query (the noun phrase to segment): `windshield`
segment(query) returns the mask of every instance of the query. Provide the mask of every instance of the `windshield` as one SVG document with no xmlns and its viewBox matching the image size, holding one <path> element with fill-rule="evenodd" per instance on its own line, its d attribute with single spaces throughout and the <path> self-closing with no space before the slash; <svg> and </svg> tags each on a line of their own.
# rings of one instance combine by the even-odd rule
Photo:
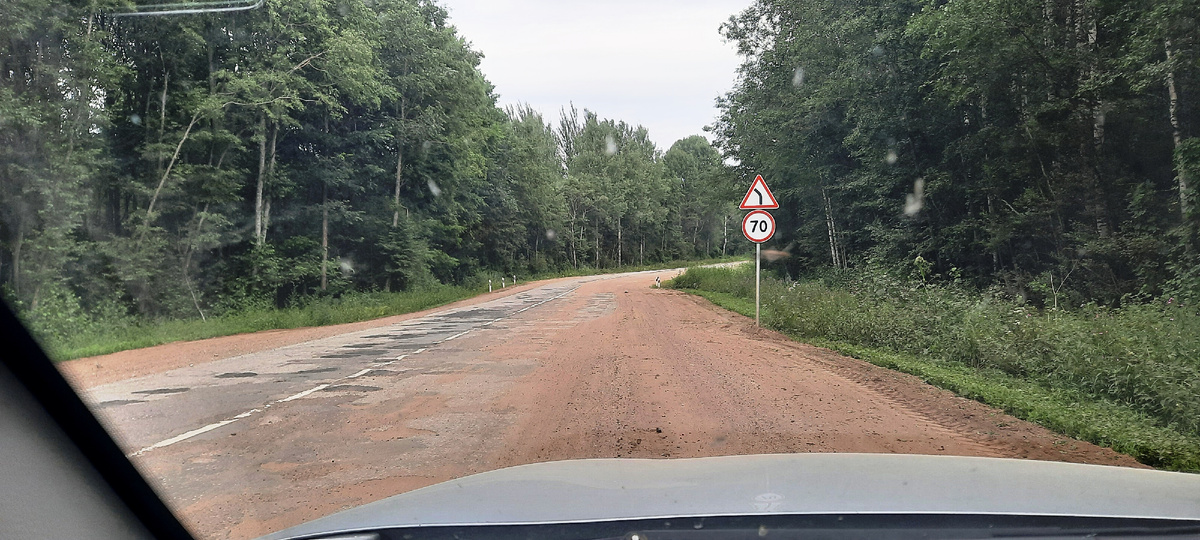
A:
<svg viewBox="0 0 1200 540">
<path fill-rule="evenodd" d="M 522 464 L 593 458 L 667 459 L 758 454 L 855 453 L 979 456 L 1200 472 L 1200 217 L 1195 190 L 1200 183 L 1200 5 L 1195 1 L 786 0 L 670 1 L 276 0 L 176 3 L 8 0 L 0 18 L 0 298 L 17 313 L 132 460 L 198 538 L 252 538 L 440 482 Z"/>
</svg>

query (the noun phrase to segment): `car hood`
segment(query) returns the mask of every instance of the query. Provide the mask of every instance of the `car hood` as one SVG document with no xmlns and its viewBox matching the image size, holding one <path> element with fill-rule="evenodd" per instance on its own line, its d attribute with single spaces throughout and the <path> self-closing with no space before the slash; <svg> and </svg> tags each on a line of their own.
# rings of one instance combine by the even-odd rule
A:
<svg viewBox="0 0 1200 540">
<path fill-rule="evenodd" d="M 852 513 L 1003 514 L 1160 518 L 1200 520 L 1200 475 L 1127 468 L 1011 459 L 879 454 L 786 454 L 677 459 L 587 459 L 530 464 L 473 475 L 401 494 L 309 522 L 264 538 L 279 539 L 389 527 L 561 523 L 645 518 L 767 514 L 848 514 Z"/>
</svg>

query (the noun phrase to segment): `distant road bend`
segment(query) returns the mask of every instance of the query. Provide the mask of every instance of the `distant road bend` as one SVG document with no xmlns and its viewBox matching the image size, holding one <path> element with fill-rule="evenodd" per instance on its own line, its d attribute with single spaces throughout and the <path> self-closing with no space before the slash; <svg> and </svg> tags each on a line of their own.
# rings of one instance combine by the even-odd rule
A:
<svg viewBox="0 0 1200 540">
<path fill-rule="evenodd" d="M 886 452 L 1014 457 L 1137 466 L 1131 458 L 1056 434 L 897 373 L 755 328 L 752 321 L 678 291 L 652 288 L 656 276 L 665 280 L 679 272 L 672 270 L 550 280 L 508 289 L 428 312 L 333 328 L 278 331 L 163 346 L 70 362 L 61 365 L 113 431 L 134 462 L 157 482 L 162 493 L 199 536 L 249 538 L 360 504 L 460 476 L 529 462 L 592 457 L 666 458 L 780 452 Z"/>
</svg>

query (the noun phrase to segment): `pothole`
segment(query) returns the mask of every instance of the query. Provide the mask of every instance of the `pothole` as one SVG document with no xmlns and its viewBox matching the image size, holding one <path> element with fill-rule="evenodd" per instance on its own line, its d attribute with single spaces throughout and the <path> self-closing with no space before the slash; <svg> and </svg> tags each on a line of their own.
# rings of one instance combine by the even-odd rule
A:
<svg viewBox="0 0 1200 540">
<path fill-rule="evenodd" d="M 349 391 L 370 392 L 381 390 L 383 388 L 363 385 L 333 385 L 320 390 L 326 392 Z"/>
<path fill-rule="evenodd" d="M 320 368 L 316 368 L 308 369 L 296 372 L 298 374 L 315 374 L 332 372 L 337 370 L 339 368 L 333 367 L 324 367 Z"/>
<path fill-rule="evenodd" d="M 181 388 L 162 388 L 146 390 L 133 391 L 132 393 L 146 395 L 168 394 L 181 393 L 190 390 L 190 388 Z"/>
</svg>

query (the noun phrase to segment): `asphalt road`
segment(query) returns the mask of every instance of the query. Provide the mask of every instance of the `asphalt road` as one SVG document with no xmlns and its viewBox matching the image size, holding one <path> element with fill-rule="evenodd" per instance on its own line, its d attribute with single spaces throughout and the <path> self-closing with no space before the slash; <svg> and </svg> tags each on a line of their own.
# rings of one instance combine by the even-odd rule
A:
<svg viewBox="0 0 1200 540">
<path fill-rule="evenodd" d="M 210 538 L 250 538 L 381 498 L 461 476 L 529 462 L 590 457 L 675 457 L 784 452 L 891 452 L 993 456 L 1136 465 L 1133 459 L 1052 433 L 905 376 L 754 328 L 752 321 L 680 292 L 651 288 L 655 277 L 670 278 L 672 271 L 552 280 L 379 326 L 227 357 L 181 363 L 170 357 L 196 348 L 194 343 L 153 348 L 163 361 L 120 380 L 102 377 L 103 360 L 78 361 L 74 380 L 133 460 L 198 536 Z"/>
<path fill-rule="evenodd" d="M 251 420 L 262 413 L 317 393 L 365 393 L 378 389 L 365 383 L 382 377 L 399 378 L 416 374 L 411 367 L 415 356 L 477 331 L 564 296 L 595 277 L 541 288 L 472 306 L 440 312 L 386 328 L 371 329 L 172 370 L 167 372 L 99 386 L 88 390 L 88 399 L 110 424 L 119 427 L 119 441 L 133 458 L 188 440 L 242 420 Z"/>
</svg>

